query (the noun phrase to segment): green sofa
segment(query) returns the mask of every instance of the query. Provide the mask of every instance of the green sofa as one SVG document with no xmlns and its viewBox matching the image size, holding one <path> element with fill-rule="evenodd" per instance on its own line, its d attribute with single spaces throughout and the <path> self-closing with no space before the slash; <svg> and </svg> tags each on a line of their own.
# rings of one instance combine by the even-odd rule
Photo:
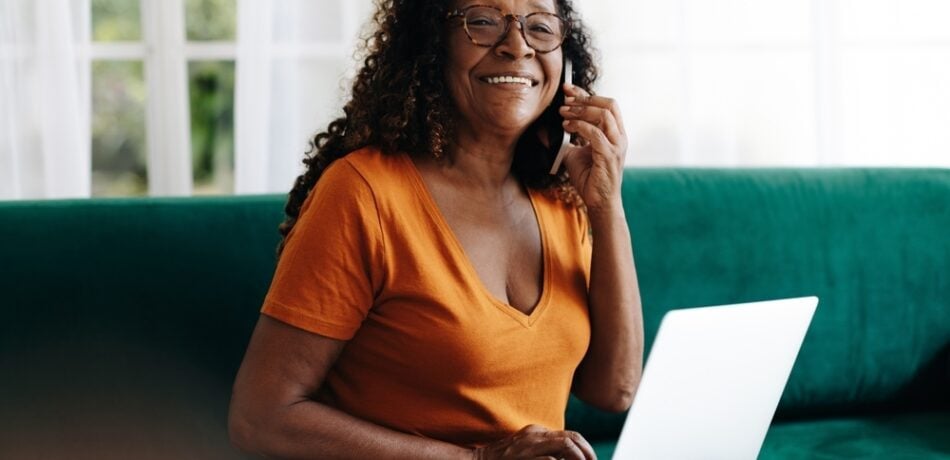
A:
<svg viewBox="0 0 950 460">
<path fill-rule="evenodd" d="M 649 348 L 663 312 L 675 308 L 811 295 L 822 299 L 759 457 L 765 459 L 820 458 L 950 458 L 950 169 L 630 169 L 624 179 L 624 200 L 634 242 Z M 231 385 L 273 272 L 277 225 L 282 219 L 283 196 L 0 202 L 0 458 L 245 458 L 228 444 L 226 417 Z M 609 458 L 624 415 L 601 413 L 572 400 L 567 410 L 568 425 L 592 440 L 602 458 Z"/>
</svg>

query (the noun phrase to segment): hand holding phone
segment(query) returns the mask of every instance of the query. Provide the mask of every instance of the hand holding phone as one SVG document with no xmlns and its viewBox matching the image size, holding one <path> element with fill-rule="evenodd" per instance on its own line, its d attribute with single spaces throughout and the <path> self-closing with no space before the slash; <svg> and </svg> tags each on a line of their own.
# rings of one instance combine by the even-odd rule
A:
<svg viewBox="0 0 950 460">
<path fill-rule="evenodd" d="M 566 152 L 571 145 L 571 136 L 566 130 L 563 134 L 561 144 L 550 171 L 549 172 L 550 175 L 555 175 L 558 170 Z M 572 84 L 572 60 L 565 58 L 564 67 L 564 74 L 563 83 L 568 84 Z"/>
</svg>

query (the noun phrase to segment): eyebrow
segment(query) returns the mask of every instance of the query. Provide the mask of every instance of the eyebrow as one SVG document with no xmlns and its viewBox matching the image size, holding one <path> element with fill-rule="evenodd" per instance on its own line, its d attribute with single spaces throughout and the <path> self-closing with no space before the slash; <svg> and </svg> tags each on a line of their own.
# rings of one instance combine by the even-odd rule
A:
<svg viewBox="0 0 950 460">
<path fill-rule="evenodd" d="M 531 12 L 541 12 L 558 13 L 558 10 L 556 0 L 554 1 L 554 5 L 553 10 L 548 8 L 548 4 L 536 0 L 529 3 L 527 7 L 532 8 Z M 470 6 L 475 5 L 486 5 L 486 2 L 483 0 L 470 0 L 472 1 L 462 2 L 458 9 L 463 9 Z"/>
<path fill-rule="evenodd" d="M 552 11 L 547 8 L 547 4 L 537 1 L 532 1 L 529 5 L 529 7 L 533 8 L 537 11 L 553 12 L 557 12 L 557 5 L 555 0 L 554 4 L 555 3 L 553 11 Z"/>
</svg>

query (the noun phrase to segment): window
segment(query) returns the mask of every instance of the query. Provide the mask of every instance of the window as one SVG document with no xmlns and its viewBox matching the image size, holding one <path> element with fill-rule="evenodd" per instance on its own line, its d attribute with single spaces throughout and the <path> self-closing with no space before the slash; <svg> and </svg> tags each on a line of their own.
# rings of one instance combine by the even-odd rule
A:
<svg viewBox="0 0 950 460">
<path fill-rule="evenodd" d="M 27 0 L 1 0 L 0 11 L 0 198 L 273 193 L 287 191 L 302 167 L 300 160 L 311 136 L 340 114 L 348 80 L 358 65 L 353 55 L 359 30 L 374 8 L 371 0 L 72 0 L 56 3 Z M 667 166 L 950 166 L 950 93 L 943 84 L 950 79 L 950 1 L 933 0 L 725 0 L 713 3 L 697 0 L 606 2 L 574 1 L 600 50 L 602 76 L 595 90 L 619 101 L 630 138 L 627 164 Z"/>
<path fill-rule="evenodd" d="M 338 114 L 343 77 L 347 73 L 360 16 L 368 16 L 370 3 L 333 0 L 277 0 L 262 2 L 239 0 L 91 0 L 91 93 L 94 196 L 260 193 L 289 190 L 310 137 Z M 246 36 L 242 44 L 237 39 L 241 26 Z"/>
<path fill-rule="evenodd" d="M 234 94 L 236 0 L 91 0 L 92 112 L 93 171 L 92 190 L 93 196 L 162 194 L 233 194 Z"/>
</svg>

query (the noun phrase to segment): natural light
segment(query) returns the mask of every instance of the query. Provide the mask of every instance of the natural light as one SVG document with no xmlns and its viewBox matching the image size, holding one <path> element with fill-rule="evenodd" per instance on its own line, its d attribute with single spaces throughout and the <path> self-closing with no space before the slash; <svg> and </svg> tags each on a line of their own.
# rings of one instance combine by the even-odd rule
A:
<svg viewBox="0 0 950 460">
<path fill-rule="evenodd" d="M 106 196 L 285 193 L 296 175 L 309 138 L 339 114 L 356 61 L 353 55 L 360 29 L 371 13 L 372 1 L 314 0 L 1 0 L 0 5 L 0 199 Z M 735 0 L 711 2 L 698 0 L 606 2 L 590 0 L 577 4 L 600 50 L 601 78 L 595 90 L 619 101 L 630 136 L 629 166 L 950 166 L 950 51 L 950 2 L 939 0 Z"/>
</svg>

